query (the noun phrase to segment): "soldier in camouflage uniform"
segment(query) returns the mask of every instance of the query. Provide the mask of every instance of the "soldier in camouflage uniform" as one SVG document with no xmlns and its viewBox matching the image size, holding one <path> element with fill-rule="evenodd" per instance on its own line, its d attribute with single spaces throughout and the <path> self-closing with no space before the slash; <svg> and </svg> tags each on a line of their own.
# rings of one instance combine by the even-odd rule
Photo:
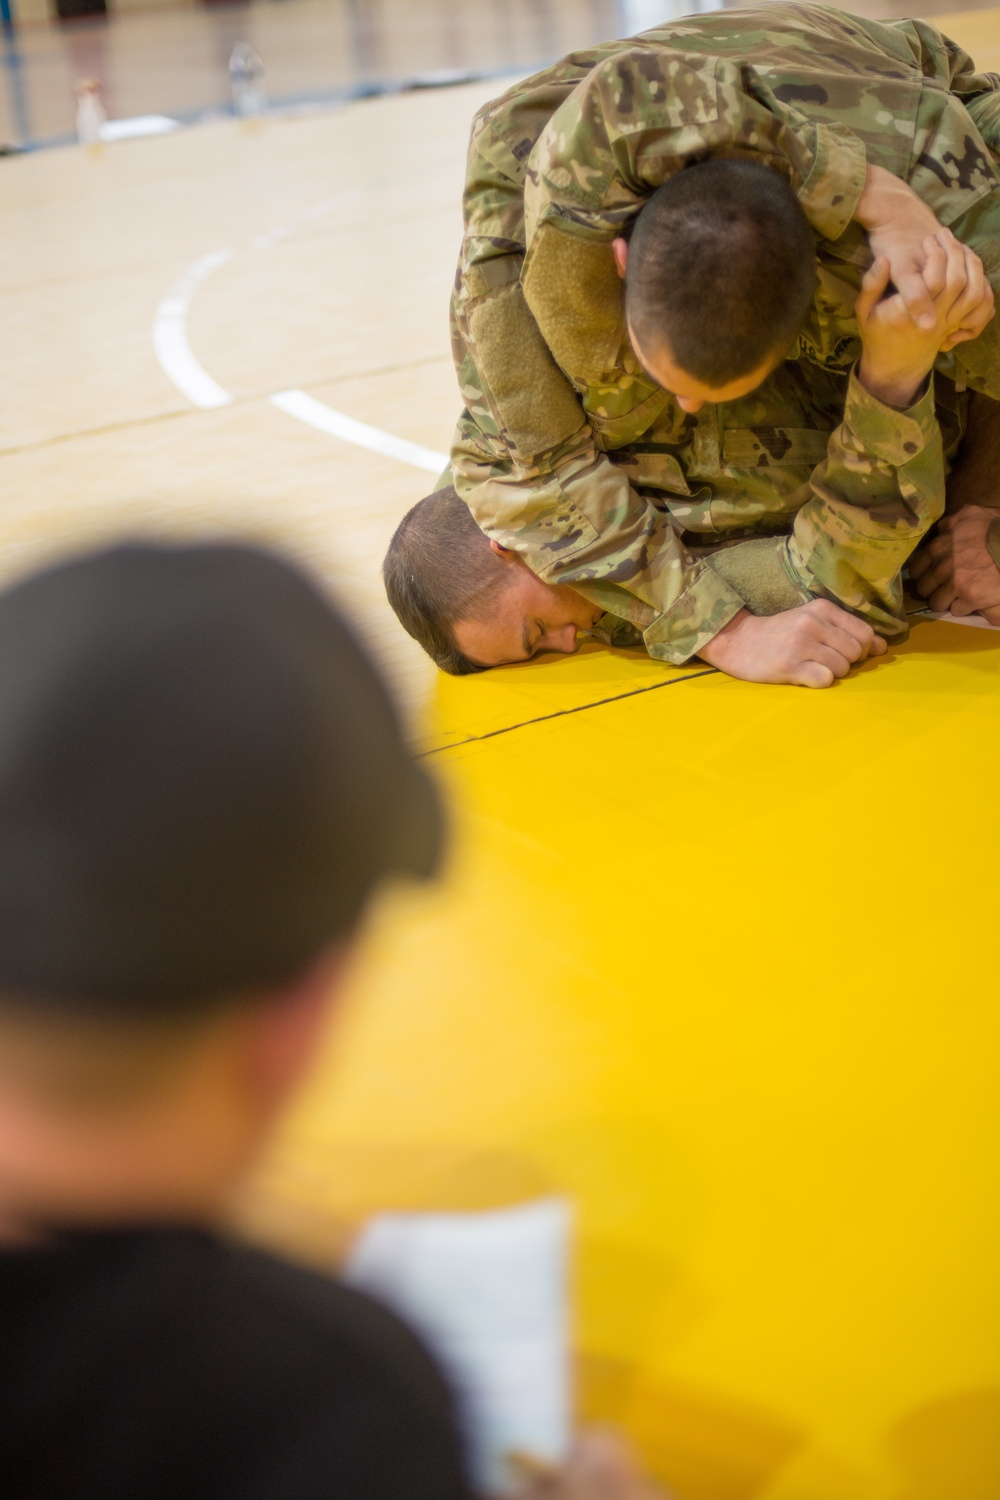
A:
<svg viewBox="0 0 1000 1500">
<path fill-rule="evenodd" d="M 896 641 L 907 631 L 898 570 L 945 504 L 942 453 L 955 454 L 972 390 L 1000 400 L 1000 339 L 995 321 L 979 337 L 938 356 L 932 390 L 903 413 L 866 393 L 851 373 L 861 351 L 854 302 L 873 255 L 857 215 L 869 165 L 908 181 L 940 221 L 979 254 L 991 279 L 1000 280 L 1000 176 L 986 140 L 1000 137 L 1000 78 L 976 73 L 970 59 L 926 22 L 869 23 L 823 7 L 780 4 L 701 16 L 579 54 L 519 85 L 478 113 L 473 126 L 465 200 L 465 235 L 452 309 L 454 349 L 464 406 L 451 455 L 455 486 L 488 537 L 513 550 L 548 584 L 569 585 L 608 613 L 601 624 L 612 641 L 641 637 L 652 656 L 678 664 L 701 650 L 744 608 L 745 598 L 705 556 L 722 543 L 763 537 L 784 609 L 813 598 L 834 601 Z M 628 337 L 612 245 L 656 187 L 687 164 L 717 155 L 751 157 L 786 174 L 817 234 L 818 291 L 796 348 L 753 394 L 691 413 L 645 375 Z"/>
</svg>

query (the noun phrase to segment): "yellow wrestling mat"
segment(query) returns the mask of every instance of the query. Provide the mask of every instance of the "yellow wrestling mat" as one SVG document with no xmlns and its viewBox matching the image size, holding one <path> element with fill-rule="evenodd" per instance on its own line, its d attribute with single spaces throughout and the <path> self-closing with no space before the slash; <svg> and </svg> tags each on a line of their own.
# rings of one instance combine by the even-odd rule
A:
<svg viewBox="0 0 1000 1500">
<path fill-rule="evenodd" d="M 445 888 L 385 911 L 346 1027 L 274 1154 L 260 1192 L 291 1239 L 306 1237 L 293 1209 L 324 1212 L 349 1227 L 384 1206 L 475 1208 L 565 1191 L 577 1204 L 576 1313 L 581 1415 L 621 1422 L 682 1500 L 994 1500 L 1000 1489 L 1000 1110 L 997 1081 L 1000 1010 L 993 989 L 1000 814 L 994 745 L 1000 729 L 1000 637 L 986 630 L 920 621 L 908 645 L 828 691 L 754 687 L 711 673 L 693 676 L 602 649 L 439 685 L 433 759 L 455 805 L 455 848 Z"/>
</svg>

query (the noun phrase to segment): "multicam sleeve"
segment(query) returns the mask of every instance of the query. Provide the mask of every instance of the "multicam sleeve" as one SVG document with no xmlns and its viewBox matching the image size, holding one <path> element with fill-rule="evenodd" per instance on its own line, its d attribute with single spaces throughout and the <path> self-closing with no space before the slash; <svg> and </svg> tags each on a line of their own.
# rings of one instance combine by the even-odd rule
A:
<svg viewBox="0 0 1000 1500">
<path fill-rule="evenodd" d="M 945 89 L 964 100 L 973 99 L 996 90 L 1000 81 L 996 74 L 980 72 L 969 54 L 928 20 L 918 19 L 898 19 L 882 23 L 907 37 L 916 63 L 925 77 L 941 83 Z"/>
<path fill-rule="evenodd" d="M 680 664 L 697 652 L 743 608 L 744 599 L 704 562 L 690 557 L 666 515 L 630 487 L 626 475 L 596 448 L 589 427 L 580 425 L 556 448 L 527 456 L 516 449 L 493 394 L 486 386 L 472 357 L 461 366 L 467 410 L 459 424 L 451 453 L 455 486 L 486 535 L 517 552 L 545 582 L 570 585 L 609 613 L 637 628 L 653 658 Z"/>
<path fill-rule="evenodd" d="M 831 436 L 827 458 L 811 475 L 812 496 L 797 514 L 784 561 L 795 581 L 812 595 L 825 597 L 867 619 L 877 632 L 889 639 L 902 640 L 908 634 L 899 572 L 921 537 L 944 511 L 945 475 L 942 439 L 934 408 L 933 377 L 919 400 L 904 412 L 887 406 L 870 394 L 852 373 L 842 423 Z"/>
<path fill-rule="evenodd" d="M 710 154 L 748 155 L 786 172 L 814 228 L 826 238 L 838 239 L 852 218 L 865 183 L 866 159 L 863 143 L 843 125 L 812 121 L 780 97 L 781 85 L 774 88 L 753 68 L 716 56 L 688 55 L 640 46 L 620 52 L 591 71 L 554 114 L 532 151 L 525 189 L 526 236 L 530 260 L 549 225 L 583 238 L 609 239 L 628 222 L 651 192 L 681 168 Z"/>
</svg>

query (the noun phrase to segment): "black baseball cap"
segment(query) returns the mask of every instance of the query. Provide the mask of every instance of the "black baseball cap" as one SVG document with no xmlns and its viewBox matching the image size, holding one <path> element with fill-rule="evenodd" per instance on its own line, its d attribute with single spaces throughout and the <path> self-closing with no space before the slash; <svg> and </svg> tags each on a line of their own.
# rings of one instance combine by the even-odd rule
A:
<svg viewBox="0 0 1000 1500">
<path fill-rule="evenodd" d="M 51 567 L 0 594 L 0 995 L 139 1014 L 191 1009 L 221 996 L 281 984 L 355 926 L 373 890 L 388 876 L 431 876 L 441 855 L 443 819 L 435 788 L 408 751 L 395 711 L 373 665 L 333 606 L 301 572 L 274 554 L 243 544 L 159 545 L 144 543 L 118 545 Z"/>
</svg>

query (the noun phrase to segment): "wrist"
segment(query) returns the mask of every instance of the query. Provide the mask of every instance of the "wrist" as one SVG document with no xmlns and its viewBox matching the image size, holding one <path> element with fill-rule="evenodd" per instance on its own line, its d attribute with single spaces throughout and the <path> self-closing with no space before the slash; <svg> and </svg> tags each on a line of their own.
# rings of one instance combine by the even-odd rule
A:
<svg viewBox="0 0 1000 1500">
<path fill-rule="evenodd" d="M 871 231 L 886 217 L 885 197 L 887 193 L 893 194 L 896 187 L 900 185 L 899 180 L 885 169 L 868 163 L 866 170 L 865 182 L 853 218 L 865 229 Z"/>
<path fill-rule="evenodd" d="M 857 377 L 861 385 L 873 396 L 887 406 L 905 411 L 914 404 L 930 371 L 923 371 L 914 376 L 913 372 L 880 370 L 876 362 L 871 360 L 863 353 L 857 368 Z"/>
<path fill-rule="evenodd" d="M 753 618 L 746 609 L 742 609 L 713 637 L 700 648 L 697 654 L 704 662 L 725 671 L 727 663 L 747 621 Z"/>
</svg>

